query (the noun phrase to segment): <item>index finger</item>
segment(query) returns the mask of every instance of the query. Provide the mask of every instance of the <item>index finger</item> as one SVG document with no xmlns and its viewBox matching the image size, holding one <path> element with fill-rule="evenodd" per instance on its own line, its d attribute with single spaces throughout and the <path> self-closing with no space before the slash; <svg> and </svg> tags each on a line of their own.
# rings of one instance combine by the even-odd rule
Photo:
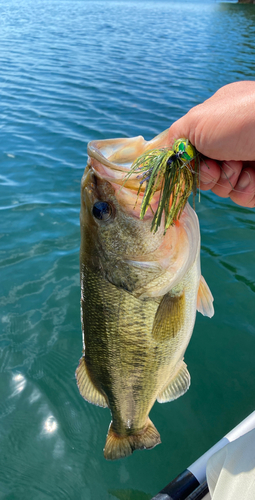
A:
<svg viewBox="0 0 255 500">
<path fill-rule="evenodd" d="M 209 159 L 204 159 L 206 160 L 201 160 L 200 167 L 200 189 L 205 190 L 209 190 L 213 188 L 218 181 L 221 173 L 219 165 L 216 161 Z"/>
</svg>

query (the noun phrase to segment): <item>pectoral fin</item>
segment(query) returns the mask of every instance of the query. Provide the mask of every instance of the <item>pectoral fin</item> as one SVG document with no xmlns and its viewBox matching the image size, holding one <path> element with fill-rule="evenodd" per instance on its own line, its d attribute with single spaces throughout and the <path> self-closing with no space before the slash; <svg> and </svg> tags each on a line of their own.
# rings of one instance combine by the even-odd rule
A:
<svg viewBox="0 0 255 500">
<path fill-rule="evenodd" d="M 159 342 L 176 336 L 184 322 L 185 306 L 185 294 L 178 296 L 171 296 L 168 292 L 163 298 L 160 303 L 157 310 L 154 321 L 152 334 L 155 340 L 159 341 Z"/>
<path fill-rule="evenodd" d="M 197 310 L 202 314 L 211 318 L 214 314 L 213 300 L 214 300 L 210 290 L 203 276 L 201 276 L 200 281 L 197 298 Z"/>
<path fill-rule="evenodd" d="M 189 389 L 190 383 L 190 375 L 188 371 L 187 366 L 183 360 L 181 366 L 177 373 L 171 381 L 163 390 L 157 397 L 157 401 L 161 403 L 168 402 L 176 399 L 181 396 Z"/>
<path fill-rule="evenodd" d="M 88 373 L 84 356 L 80 360 L 80 361 L 75 373 L 78 387 L 82 397 L 89 402 L 98 406 L 104 407 L 108 407 L 105 397 L 98 390 L 94 385 Z"/>
</svg>

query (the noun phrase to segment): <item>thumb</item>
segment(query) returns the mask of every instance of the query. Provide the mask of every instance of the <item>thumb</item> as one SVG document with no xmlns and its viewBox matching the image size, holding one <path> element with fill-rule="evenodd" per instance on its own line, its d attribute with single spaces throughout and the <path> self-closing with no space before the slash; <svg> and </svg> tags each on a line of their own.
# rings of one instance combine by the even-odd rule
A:
<svg viewBox="0 0 255 500">
<path fill-rule="evenodd" d="M 182 138 L 188 139 L 194 146 L 194 142 L 192 140 L 192 135 L 195 135 L 191 133 L 188 115 L 184 115 L 184 116 L 172 124 L 169 129 L 168 134 L 168 142 L 170 146 L 172 146 L 175 140 Z"/>
</svg>

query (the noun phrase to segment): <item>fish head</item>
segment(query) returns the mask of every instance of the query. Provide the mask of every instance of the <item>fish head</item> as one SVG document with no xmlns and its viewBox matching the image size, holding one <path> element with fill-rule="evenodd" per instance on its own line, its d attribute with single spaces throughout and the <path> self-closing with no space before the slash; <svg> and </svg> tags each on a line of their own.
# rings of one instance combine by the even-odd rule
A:
<svg viewBox="0 0 255 500">
<path fill-rule="evenodd" d="M 155 234 L 151 230 L 152 219 L 157 206 L 160 194 L 159 190 L 155 192 L 151 205 L 141 221 L 140 212 L 145 185 L 141 186 L 139 176 L 134 174 L 126 180 L 126 176 L 136 158 L 147 150 L 166 146 L 167 136 L 167 130 L 154 139 L 147 142 L 141 136 L 130 139 L 117 139 L 97 141 L 92 141 L 88 146 L 89 160 L 82 179 L 81 192 L 81 262 L 85 262 L 96 271 L 101 273 L 106 279 L 115 285 L 135 294 L 147 296 L 150 283 L 160 278 L 181 257 L 181 270 L 190 259 L 190 251 L 189 238 L 185 229 L 185 210 L 182 216 L 184 223 L 170 227 L 164 236 L 164 220 Z M 158 295 L 162 293 L 154 290 L 153 294 Z M 140 186 L 140 194 L 137 193 Z"/>
</svg>

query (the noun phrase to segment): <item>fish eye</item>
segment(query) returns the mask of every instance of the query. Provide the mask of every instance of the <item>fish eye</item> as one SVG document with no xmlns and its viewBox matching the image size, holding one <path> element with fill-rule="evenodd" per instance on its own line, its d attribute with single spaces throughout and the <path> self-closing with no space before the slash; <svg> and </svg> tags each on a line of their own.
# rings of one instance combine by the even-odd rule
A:
<svg viewBox="0 0 255 500">
<path fill-rule="evenodd" d="M 112 208 L 110 204 L 106 202 L 102 201 L 99 201 L 94 204 L 92 211 L 94 217 L 99 220 L 106 221 L 110 219 L 112 215 Z"/>
</svg>

